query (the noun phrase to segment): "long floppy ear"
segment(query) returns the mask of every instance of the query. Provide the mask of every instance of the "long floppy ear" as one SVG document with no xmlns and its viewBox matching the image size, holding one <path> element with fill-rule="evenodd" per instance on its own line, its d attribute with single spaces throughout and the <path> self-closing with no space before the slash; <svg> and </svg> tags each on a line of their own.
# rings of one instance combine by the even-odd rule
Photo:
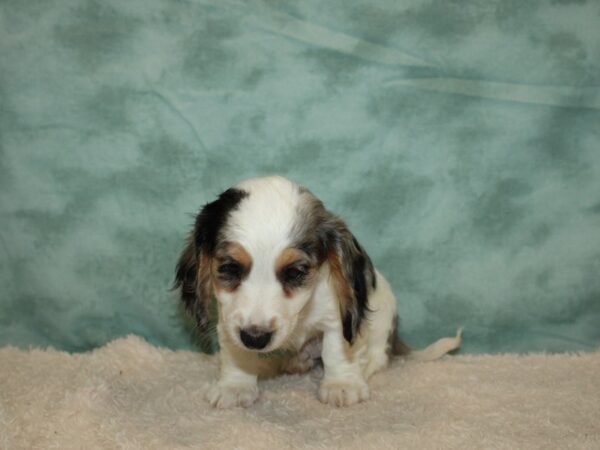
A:
<svg viewBox="0 0 600 450">
<path fill-rule="evenodd" d="M 214 201 L 205 205 L 196 217 L 194 227 L 181 254 L 177 264 L 173 289 L 180 289 L 179 295 L 187 311 L 192 315 L 201 331 L 206 330 L 210 321 L 209 309 L 213 294 L 210 266 L 221 230 L 225 224 L 230 212 L 237 207 L 241 200 L 248 195 L 247 192 L 238 189 L 232 188 L 224 192 Z"/>
<path fill-rule="evenodd" d="M 336 216 L 327 212 L 327 216 L 320 228 L 320 239 L 324 255 L 329 264 L 333 283 L 339 302 L 344 337 L 351 345 L 360 329 L 361 322 L 369 311 L 368 298 L 369 294 L 376 286 L 375 272 L 371 261 L 368 255 L 349 230 L 343 221 Z"/>
<path fill-rule="evenodd" d="M 173 286 L 174 289 L 179 289 L 179 296 L 184 305 L 186 310 L 193 318 L 201 331 L 205 331 L 208 326 L 210 318 L 209 311 L 210 302 L 213 296 L 210 278 L 210 261 L 208 255 L 203 255 L 201 248 L 197 249 L 196 244 L 195 231 L 188 238 L 187 243 L 177 263 L 175 279 Z"/>
</svg>

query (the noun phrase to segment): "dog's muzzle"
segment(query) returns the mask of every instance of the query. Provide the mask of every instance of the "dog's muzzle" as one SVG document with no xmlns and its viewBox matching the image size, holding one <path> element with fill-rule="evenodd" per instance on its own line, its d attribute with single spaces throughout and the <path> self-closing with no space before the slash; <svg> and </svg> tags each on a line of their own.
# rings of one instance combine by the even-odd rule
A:
<svg viewBox="0 0 600 450">
<path fill-rule="evenodd" d="M 270 341 L 273 334 L 272 331 L 254 326 L 253 326 L 240 330 L 240 338 L 242 342 L 247 348 L 252 349 L 260 350 L 266 347 Z"/>
</svg>

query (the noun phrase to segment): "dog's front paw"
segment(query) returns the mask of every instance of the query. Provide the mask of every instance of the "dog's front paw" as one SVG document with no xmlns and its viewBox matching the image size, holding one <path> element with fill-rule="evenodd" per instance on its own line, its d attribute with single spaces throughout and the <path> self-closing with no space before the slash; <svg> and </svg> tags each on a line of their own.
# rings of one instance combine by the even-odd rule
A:
<svg viewBox="0 0 600 450">
<path fill-rule="evenodd" d="M 331 380 L 324 380 L 321 384 L 319 391 L 319 398 L 322 402 L 330 405 L 339 407 L 344 406 L 349 406 L 359 402 L 367 400 L 369 397 L 369 389 L 367 384 L 362 380 L 339 380 L 333 379 Z"/>
<path fill-rule="evenodd" d="M 259 394 L 258 387 L 254 384 L 214 383 L 209 389 L 206 394 L 206 399 L 213 407 L 220 408 L 228 408 L 236 406 L 248 407 L 257 400 Z"/>
</svg>

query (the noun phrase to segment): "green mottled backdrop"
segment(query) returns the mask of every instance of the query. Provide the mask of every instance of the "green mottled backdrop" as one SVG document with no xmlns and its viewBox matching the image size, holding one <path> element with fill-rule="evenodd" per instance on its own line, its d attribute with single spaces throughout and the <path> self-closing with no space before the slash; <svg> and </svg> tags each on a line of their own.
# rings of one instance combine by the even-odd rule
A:
<svg viewBox="0 0 600 450">
<path fill-rule="evenodd" d="M 305 184 L 346 220 L 397 292 L 402 314 L 402 335 L 416 346 L 465 326 L 465 351 L 589 350 L 600 345 L 600 2 L 594 0 L 548 1 L 482 0 L 242 1 L 108 0 L 0 0 L 0 344 L 51 346 L 69 350 L 86 350 L 128 333 L 140 334 L 151 342 L 176 348 L 192 345 L 168 291 L 176 259 L 195 210 L 239 179 L 277 172 Z"/>
</svg>

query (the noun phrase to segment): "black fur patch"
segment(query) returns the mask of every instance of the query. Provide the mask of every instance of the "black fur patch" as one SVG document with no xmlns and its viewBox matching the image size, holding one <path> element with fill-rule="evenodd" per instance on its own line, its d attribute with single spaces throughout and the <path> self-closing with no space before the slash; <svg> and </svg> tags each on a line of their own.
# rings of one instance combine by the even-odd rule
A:
<svg viewBox="0 0 600 450">
<path fill-rule="evenodd" d="M 209 315 L 208 306 L 211 299 L 207 298 L 211 289 L 207 286 L 202 286 L 202 280 L 198 280 L 198 269 L 201 258 L 213 256 L 220 232 L 231 211 L 237 208 L 242 199 L 248 196 L 247 192 L 235 188 L 231 188 L 221 194 L 218 199 L 205 205 L 196 218 L 194 228 L 186 246 L 183 251 L 177 264 L 173 289 L 181 288 L 180 297 L 186 309 L 194 318 L 200 330 L 207 328 L 209 321 Z"/>
<path fill-rule="evenodd" d="M 221 193 L 217 200 L 204 206 L 202 210 L 196 218 L 194 232 L 194 238 L 196 246 L 196 250 L 206 252 L 206 254 L 212 256 L 216 247 L 219 233 L 225 223 L 230 212 L 238 206 L 242 199 L 248 196 L 247 192 L 235 188 L 231 188 Z"/>
<path fill-rule="evenodd" d="M 347 242 L 345 243 L 349 248 L 342 252 L 345 264 L 346 277 L 352 286 L 356 308 L 356 318 L 348 311 L 343 319 L 343 333 L 344 337 L 349 343 L 353 342 L 356 333 L 359 329 L 362 321 L 370 310 L 368 305 L 369 283 L 374 289 L 376 285 L 375 274 L 372 263 L 369 257 L 352 234 L 352 246 L 349 246 Z M 366 280 L 370 278 L 371 284 Z"/>
</svg>

